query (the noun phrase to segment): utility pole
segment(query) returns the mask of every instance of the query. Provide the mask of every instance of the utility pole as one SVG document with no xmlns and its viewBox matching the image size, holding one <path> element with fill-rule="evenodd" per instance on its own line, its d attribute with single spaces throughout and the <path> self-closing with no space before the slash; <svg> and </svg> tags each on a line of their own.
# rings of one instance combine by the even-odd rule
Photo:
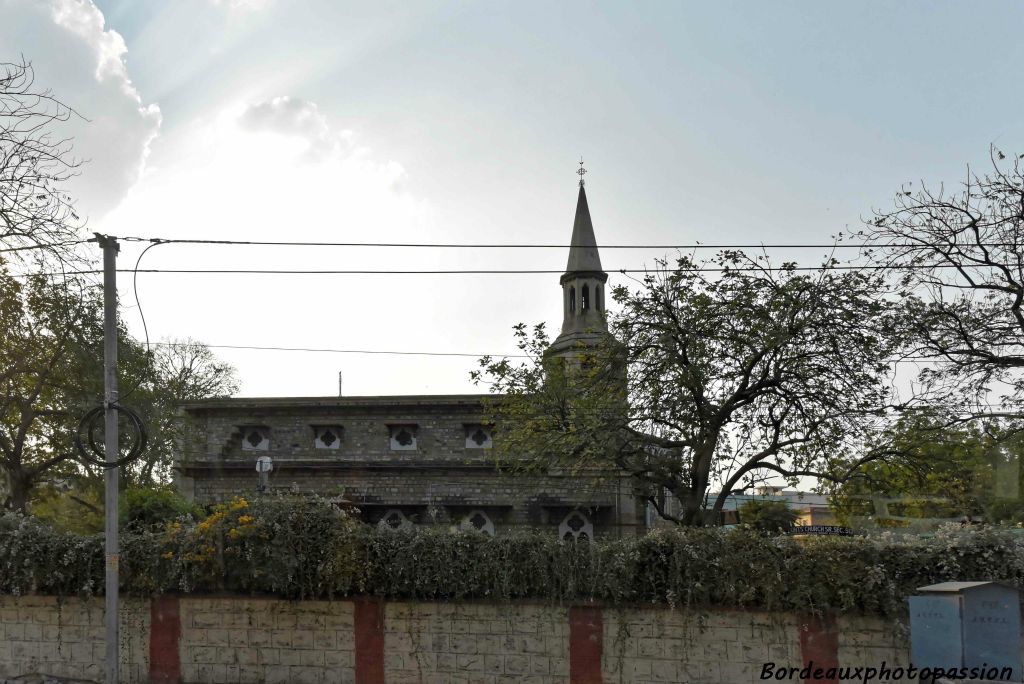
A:
<svg viewBox="0 0 1024 684">
<path fill-rule="evenodd" d="M 116 259 L 119 248 L 116 237 L 96 235 L 97 240 L 103 249 L 104 261 L 104 403 L 105 473 L 105 684 L 119 684 L 119 551 L 118 528 L 118 486 L 119 468 L 115 465 L 118 460 L 118 415 L 116 407 L 118 398 L 117 349 L 117 314 Z"/>
</svg>

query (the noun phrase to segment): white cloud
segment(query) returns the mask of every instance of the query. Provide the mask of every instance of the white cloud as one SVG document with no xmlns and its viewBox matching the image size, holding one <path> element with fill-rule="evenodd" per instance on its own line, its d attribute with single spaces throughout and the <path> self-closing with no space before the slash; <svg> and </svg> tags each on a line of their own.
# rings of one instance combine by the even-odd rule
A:
<svg viewBox="0 0 1024 684">
<path fill-rule="evenodd" d="M 177 128 L 162 139 L 158 165 L 152 164 L 121 206 L 103 221 L 104 230 L 113 234 L 185 238 L 344 242 L 421 240 L 436 229 L 433 208 L 410 191 L 399 189 L 407 174 L 400 163 L 380 157 L 366 145 L 336 144 L 337 139 L 359 137 L 330 126 L 314 103 L 276 97 L 268 101 L 234 104 L 214 115 Z M 383 346 L 372 338 L 380 331 L 403 329 L 404 323 L 425 330 L 437 316 L 453 318 L 454 311 L 437 312 L 426 306 L 408 308 L 399 303 L 427 295 L 421 287 L 411 293 L 409 279 L 343 276 L 294 276 L 155 275 L 139 277 L 139 289 L 151 337 L 194 334 L 209 343 L 292 344 L 295 339 L 309 347 Z M 425 268 L 432 265 L 439 251 L 318 248 L 187 246 L 173 245 L 151 251 L 142 268 L 353 269 Z M 337 364 L 354 362 L 308 354 L 284 358 L 224 354 L 239 366 L 246 394 L 320 393 L 324 379 L 336 383 Z M 378 368 L 361 359 L 348 377 L 351 390 L 366 393 L 405 386 L 413 377 L 407 367 L 389 363 Z M 126 242 L 122 259 L 131 266 L 139 252 L 136 245 Z M 446 368 L 449 386 L 465 383 L 466 373 Z M 310 156 L 310 145 L 320 145 L 318 155 Z M 134 327 L 138 321 L 129 311 L 127 321 Z M 394 339 L 385 346 L 402 347 Z"/>
<path fill-rule="evenodd" d="M 351 130 L 334 131 L 315 103 L 286 96 L 282 96 L 248 106 L 238 119 L 243 128 L 252 131 L 268 131 L 287 136 L 296 136 L 305 140 L 309 146 L 310 158 L 314 160 L 322 159 L 327 155 L 343 153 L 351 149 L 354 136 Z"/>
<path fill-rule="evenodd" d="M 93 219 L 105 214 L 118 204 L 142 173 L 151 143 L 159 133 L 161 117 L 158 105 L 145 103 L 129 77 L 125 59 L 127 51 L 123 38 L 115 31 L 106 29 L 103 13 L 89 0 L 6 0 L 1 8 L 3 19 L 0 23 L 0 60 L 13 61 L 23 57 L 33 63 L 38 87 L 51 89 L 55 96 L 78 112 L 83 118 L 72 118 L 55 134 L 74 137 L 74 155 L 87 161 L 80 174 L 69 183 L 68 190 L 78 201 L 81 212 Z"/>
<path fill-rule="evenodd" d="M 428 219 L 428 207 L 402 190 L 407 172 L 397 161 L 377 159 L 370 148 L 355 144 L 355 135 L 350 131 L 332 128 L 314 103 L 285 96 L 254 103 L 234 103 L 212 116 L 181 127 L 163 141 L 159 168 L 150 168 L 120 208 L 105 221 L 105 225 L 122 226 L 126 234 L 140 232 L 136 226 L 145 221 L 147 234 L 195 235 L 208 229 L 220 235 L 279 236 L 284 226 L 292 236 L 303 233 L 321 238 L 327 224 L 351 229 L 350 238 L 380 230 L 404 233 Z"/>
<path fill-rule="evenodd" d="M 238 12 L 243 11 L 258 11 L 264 9 L 272 4 L 274 0 L 212 0 L 213 4 L 220 7 L 227 7 L 229 10 Z"/>
</svg>

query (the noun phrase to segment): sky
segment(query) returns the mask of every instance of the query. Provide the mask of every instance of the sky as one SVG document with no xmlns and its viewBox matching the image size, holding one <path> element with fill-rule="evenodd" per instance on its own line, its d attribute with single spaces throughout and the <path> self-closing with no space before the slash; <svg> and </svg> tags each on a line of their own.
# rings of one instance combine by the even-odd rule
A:
<svg viewBox="0 0 1024 684">
<path fill-rule="evenodd" d="M 906 182 L 953 185 L 988 162 L 990 144 L 1015 154 L 1024 152 L 1022 2 L 480 2 L 352 3 L 333 0 L 0 0 L 0 61 L 31 60 L 39 82 L 81 114 L 66 129 L 85 165 L 68 187 L 93 232 L 132 237 L 341 242 L 568 243 L 575 209 L 578 161 L 585 159 L 588 199 L 599 244 L 769 244 L 830 241 L 835 234 L 858 230 L 874 208 L 885 209 Z M 136 285 L 151 341 L 191 337 L 208 344 L 459 353 L 467 358 L 216 349 L 239 370 L 244 396 L 330 396 L 343 372 L 345 395 L 486 392 L 469 381 L 475 355 L 514 353 L 513 324 L 545 322 L 555 336 L 562 316 L 558 275 L 273 275 L 139 274 Z M 404 249 L 162 245 L 148 251 L 139 268 L 366 269 L 564 269 L 567 250 Z M 615 269 L 651 266 L 666 250 L 603 250 L 611 284 L 625 282 Z M 132 334 L 144 336 L 129 273 L 120 275 L 121 312 Z M 823 250 L 772 250 L 773 258 L 819 264 Z M 146 243 L 123 241 L 119 266 L 132 268 Z"/>
</svg>

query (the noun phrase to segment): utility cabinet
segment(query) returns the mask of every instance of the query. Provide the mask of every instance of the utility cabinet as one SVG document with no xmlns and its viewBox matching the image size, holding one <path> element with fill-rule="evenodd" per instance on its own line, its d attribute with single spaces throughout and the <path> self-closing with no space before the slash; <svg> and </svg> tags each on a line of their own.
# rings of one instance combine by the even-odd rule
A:
<svg viewBox="0 0 1024 684">
<path fill-rule="evenodd" d="M 911 662 L 920 668 L 1013 668 L 1012 682 L 1021 682 L 1021 618 L 1019 592 L 1015 587 L 995 582 L 946 582 L 918 588 L 920 595 L 910 596 Z"/>
</svg>

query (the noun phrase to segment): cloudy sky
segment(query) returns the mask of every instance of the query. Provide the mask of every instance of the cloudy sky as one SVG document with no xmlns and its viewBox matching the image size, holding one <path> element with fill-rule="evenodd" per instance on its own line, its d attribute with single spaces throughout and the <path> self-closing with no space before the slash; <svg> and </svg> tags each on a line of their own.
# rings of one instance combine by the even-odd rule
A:
<svg viewBox="0 0 1024 684">
<path fill-rule="evenodd" d="M 1024 153 L 1023 4 L 1016 2 L 579 2 L 351 3 L 334 0 L 0 0 L 0 61 L 31 59 L 40 85 L 50 88 L 85 118 L 70 124 L 78 155 L 90 161 L 71 187 L 92 230 L 123 236 L 220 239 L 476 243 L 565 243 L 569 238 L 576 197 L 576 162 L 586 158 L 588 194 L 598 240 L 606 244 L 648 244 L 821 242 L 852 228 L 908 181 L 959 182 L 968 164 L 983 166 L 990 144 Z M 140 274 L 138 289 L 152 339 L 189 336 L 211 344 L 494 354 L 514 351 L 511 325 L 546 321 L 555 329 L 561 318 L 558 275 L 280 276 Z M 337 392 L 337 372 L 344 371 L 346 394 L 477 392 L 468 380 L 473 358 L 221 350 L 240 370 L 245 395 L 331 395 Z M 142 268 L 443 269 L 562 269 L 565 250 L 391 250 L 362 248 L 194 247 L 170 245 L 150 250 Z M 604 251 L 606 269 L 649 265 L 663 250 Z M 132 331 L 142 333 L 128 277 L 122 276 L 123 313 Z M 133 266 L 143 245 L 124 243 L 120 265 Z M 821 254 L 807 250 L 774 254 L 815 264 Z"/>
</svg>

